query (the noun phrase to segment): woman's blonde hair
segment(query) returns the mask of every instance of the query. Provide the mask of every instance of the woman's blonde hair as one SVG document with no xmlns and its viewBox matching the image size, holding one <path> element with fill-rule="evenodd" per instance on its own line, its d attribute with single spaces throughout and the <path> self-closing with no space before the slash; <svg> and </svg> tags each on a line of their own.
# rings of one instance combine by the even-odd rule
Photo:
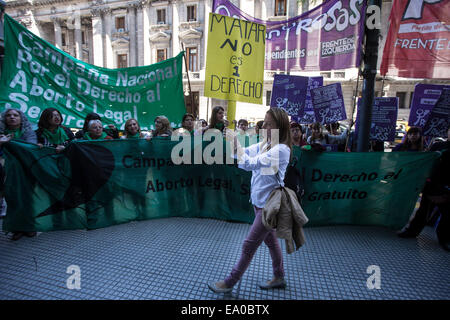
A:
<svg viewBox="0 0 450 320">
<path fill-rule="evenodd" d="M 128 126 L 131 122 L 131 121 L 135 121 L 137 123 L 139 136 L 141 136 L 141 129 L 139 124 L 137 120 L 133 118 L 129 119 L 128 119 L 125 124 L 124 129 L 126 137 L 127 135 L 128 137 L 129 133 L 127 128 Z"/>
<path fill-rule="evenodd" d="M 270 108 L 266 113 L 270 114 L 273 119 L 278 130 L 279 130 L 278 141 L 271 141 L 271 145 L 269 148 L 275 145 L 272 143 L 279 144 L 284 144 L 288 146 L 292 151 L 292 141 L 290 128 L 290 124 L 288 115 L 286 111 L 280 108 Z M 263 144 L 267 144 L 266 138 L 263 143 Z"/>
<path fill-rule="evenodd" d="M 155 132 L 158 133 L 165 133 L 168 131 L 172 132 L 172 129 L 169 121 L 167 117 L 165 116 L 157 116 L 155 119 L 155 123 L 156 121 L 156 120 L 160 120 L 162 124 L 162 126 L 161 130 L 157 130 L 155 127 Z"/>
</svg>

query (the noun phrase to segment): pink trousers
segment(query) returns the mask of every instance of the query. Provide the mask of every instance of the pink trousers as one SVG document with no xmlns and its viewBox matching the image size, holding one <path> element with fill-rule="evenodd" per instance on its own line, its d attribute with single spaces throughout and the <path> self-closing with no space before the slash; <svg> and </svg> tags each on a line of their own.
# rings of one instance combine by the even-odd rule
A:
<svg viewBox="0 0 450 320">
<path fill-rule="evenodd" d="M 232 287 L 238 282 L 248 267 L 256 251 L 263 241 L 268 247 L 272 259 L 273 273 L 276 278 L 284 278 L 284 273 L 283 260 L 280 245 L 276 237 L 275 230 L 267 230 L 262 222 L 262 209 L 260 208 L 254 207 L 255 215 L 255 219 L 252 225 L 249 233 L 243 244 L 241 256 L 239 261 L 233 268 L 229 276 L 225 280 L 226 287 Z"/>
</svg>

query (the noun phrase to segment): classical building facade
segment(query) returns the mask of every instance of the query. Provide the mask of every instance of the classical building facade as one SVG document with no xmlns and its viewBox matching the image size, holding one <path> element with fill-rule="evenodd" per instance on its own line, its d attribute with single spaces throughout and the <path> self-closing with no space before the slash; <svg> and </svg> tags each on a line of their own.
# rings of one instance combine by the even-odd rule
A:
<svg viewBox="0 0 450 320">
<path fill-rule="evenodd" d="M 212 107 L 218 105 L 227 106 L 226 101 L 204 97 L 203 92 L 208 32 L 207 23 L 213 0 L 144 0 L 136 1 L 100 0 L 93 1 L 77 0 L 15 0 L 6 2 L 6 13 L 21 23 L 34 33 L 75 57 L 88 63 L 107 68 L 117 68 L 147 65 L 175 56 L 182 50 L 186 50 L 186 66 L 190 73 L 184 75 L 184 84 L 186 95 L 186 104 L 188 111 L 195 113 L 201 118 L 208 118 Z M 242 10 L 252 16 L 265 20 L 281 20 L 299 15 L 320 4 L 321 0 L 300 1 L 290 0 L 231 0 Z M 377 77 L 375 96 L 398 96 L 400 101 L 399 118 L 408 118 L 410 101 L 416 83 L 439 83 L 443 81 L 419 80 Z M 342 70 L 336 70 L 323 72 L 291 73 L 308 76 L 324 75 L 325 85 L 339 81 L 342 85 L 348 117 L 352 114 L 357 86 L 357 68 Z M 263 118 L 270 102 L 274 71 L 266 71 L 264 79 L 264 96 L 262 105 L 237 103 L 237 118 L 245 118 L 255 121 Z M 381 19 L 381 37 L 379 55 L 379 65 L 387 32 L 388 18 L 392 5 L 392 0 L 383 1 Z M 189 96 L 188 81 L 191 87 L 191 96 Z M 360 80 L 358 92 L 363 86 Z"/>
</svg>

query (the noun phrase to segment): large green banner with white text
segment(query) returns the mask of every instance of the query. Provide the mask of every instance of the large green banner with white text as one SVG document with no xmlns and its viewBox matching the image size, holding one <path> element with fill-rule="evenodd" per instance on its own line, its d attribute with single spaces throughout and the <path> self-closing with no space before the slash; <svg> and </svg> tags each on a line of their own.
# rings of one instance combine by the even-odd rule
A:
<svg viewBox="0 0 450 320">
<path fill-rule="evenodd" d="M 37 123 L 41 113 L 45 108 L 54 107 L 62 113 L 64 120 L 62 125 L 73 128 L 82 128 L 85 116 L 92 111 L 98 113 L 105 124 L 113 124 L 122 130 L 127 119 L 136 118 L 144 130 L 151 128 L 156 116 L 166 115 L 172 123 L 178 125 L 185 111 L 182 81 L 182 53 L 173 58 L 148 66 L 113 69 L 101 68 L 76 59 L 32 33 L 5 13 L 4 25 L 5 47 L 2 75 L 0 82 L 0 108 L 20 108 L 27 116 L 32 123 Z"/>
<path fill-rule="evenodd" d="M 172 217 L 191 217 L 212 218 L 231 221 L 253 222 L 252 208 L 249 202 L 251 173 L 239 169 L 236 164 L 225 164 L 206 164 L 205 154 L 228 149 L 225 145 L 208 149 L 213 143 L 192 138 L 185 149 L 174 148 L 179 142 L 157 136 L 149 142 L 143 139 L 90 142 L 86 141 L 74 142 L 62 153 L 56 154 L 54 149 L 18 142 L 11 142 L 4 145 L 7 172 L 5 196 L 8 206 L 2 229 L 10 231 L 44 231 L 68 229 L 93 229 L 136 220 Z M 303 208 L 309 219 L 307 226 L 319 226 L 345 224 L 385 226 L 391 228 L 400 228 L 406 223 L 413 210 L 419 194 L 439 154 L 430 152 L 366 153 L 349 153 L 302 151 L 295 146 L 294 154 L 299 160 L 298 167 L 304 174 L 306 191 L 303 201 Z M 172 150 L 186 157 L 184 164 L 174 164 Z M 197 149 L 201 150 L 202 164 L 185 164 L 195 158 Z"/>
</svg>

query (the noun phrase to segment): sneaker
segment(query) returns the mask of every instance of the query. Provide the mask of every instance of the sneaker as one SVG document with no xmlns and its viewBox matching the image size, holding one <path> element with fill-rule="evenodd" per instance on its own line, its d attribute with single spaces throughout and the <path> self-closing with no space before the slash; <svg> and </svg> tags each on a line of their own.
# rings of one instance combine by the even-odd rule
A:
<svg viewBox="0 0 450 320">
<path fill-rule="evenodd" d="M 266 290 L 278 288 L 285 288 L 287 284 L 283 277 L 280 279 L 276 279 L 271 281 L 263 282 L 265 283 L 260 283 L 259 286 L 261 289 Z"/>
</svg>

